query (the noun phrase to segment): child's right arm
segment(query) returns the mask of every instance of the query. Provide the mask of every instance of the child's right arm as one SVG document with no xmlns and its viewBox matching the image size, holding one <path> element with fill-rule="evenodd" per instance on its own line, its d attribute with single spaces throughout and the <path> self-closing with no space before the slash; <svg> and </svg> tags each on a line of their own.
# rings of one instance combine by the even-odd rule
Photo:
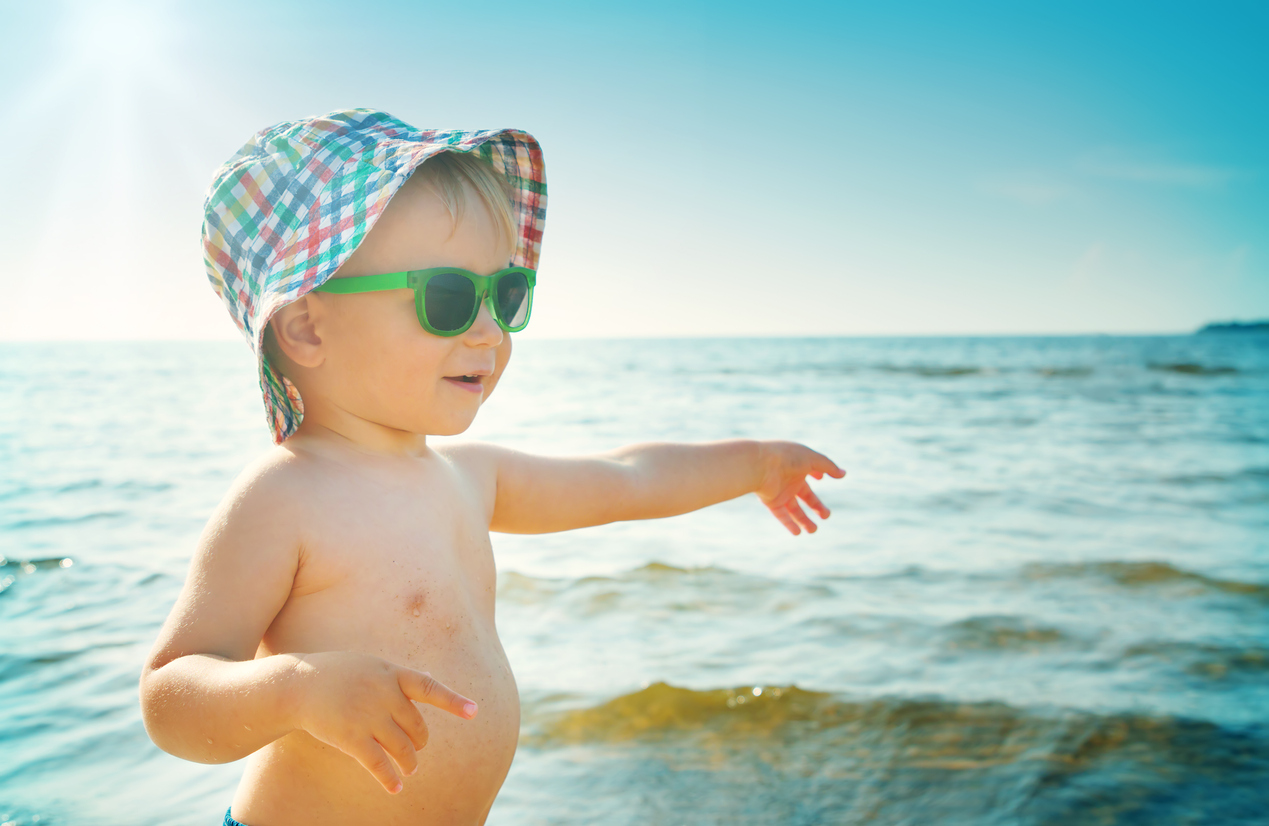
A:
<svg viewBox="0 0 1269 826">
<path fill-rule="evenodd" d="M 254 660 L 261 639 L 290 594 L 295 575 L 303 559 L 303 538 L 295 526 L 308 524 L 301 479 L 280 460 L 245 473 L 207 524 L 194 555 L 184 587 L 157 640 L 141 676 L 140 693 L 144 723 L 153 741 L 166 751 L 184 759 L 215 764 L 240 759 L 293 730 L 302 730 L 356 758 L 390 793 L 400 790 L 400 773 L 412 774 L 417 765 L 416 751 L 427 743 L 427 727 L 413 701 L 428 703 L 466 719 L 475 715 L 474 704 L 425 674 L 358 652 L 283 653 Z"/>
</svg>

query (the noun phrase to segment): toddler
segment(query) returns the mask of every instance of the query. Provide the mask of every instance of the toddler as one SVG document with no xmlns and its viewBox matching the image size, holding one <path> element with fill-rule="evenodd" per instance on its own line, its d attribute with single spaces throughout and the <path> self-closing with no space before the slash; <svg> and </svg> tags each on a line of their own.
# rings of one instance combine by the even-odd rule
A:
<svg viewBox="0 0 1269 826">
<path fill-rule="evenodd" d="M 816 529 L 798 499 L 825 519 L 829 514 L 805 479 L 845 475 L 830 459 L 796 443 L 735 440 L 705 444 L 642 444 L 594 456 L 549 459 L 477 442 L 433 447 L 427 436 L 463 433 L 492 392 L 511 355 L 511 335 L 529 323 L 546 205 L 545 172 L 538 142 L 521 130 L 421 131 L 382 112 L 357 108 L 277 125 L 259 133 L 218 171 L 207 194 L 203 239 L 209 278 L 257 354 L 265 406 L 277 446 L 243 471 L 210 519 L 197 545 L 185 585 L 145 664 L 139 688 L 145 726 L 156 745 L 181 758 L 213 764 L 247 758 L 244 774 L 224 821 L 229 826 L 483 824 L 512 762 L 520 727 L 517 687 L 495 628 L 495 567 L 489 532 L 540 533 L 680 514 L 753 492 L 793 534 Z"/>
</svg>

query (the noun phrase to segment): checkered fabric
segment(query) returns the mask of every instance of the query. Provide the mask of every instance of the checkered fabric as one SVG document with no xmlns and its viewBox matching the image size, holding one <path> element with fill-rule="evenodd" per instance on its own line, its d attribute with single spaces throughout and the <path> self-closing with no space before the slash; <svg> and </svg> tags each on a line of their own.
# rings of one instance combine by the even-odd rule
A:
<svg viewBox="0 0 1269 826">
<path fill-rule="evenodd" d="M 511 265 L 537 269 L 548 195 L 541 147 L 529 133 L 510 129 L 471 131 L 419 130 L 380 110 L 348 109 L 300 120 L 283 122 L 258 132 L 216 172 L 205 198 L 202 238 L 208 277 L 257 356 L 265 409 L 276 443 L 295 433 L 304 410 L 297 388 L 270 364 L 263 350 L 263 333 L 274 312 L 323 284 L 358 247 L 397 190 L 424 160 L 441 150 L 473 152 L 503 172 L 516 190 L 517 242 Z"/>
</svg>

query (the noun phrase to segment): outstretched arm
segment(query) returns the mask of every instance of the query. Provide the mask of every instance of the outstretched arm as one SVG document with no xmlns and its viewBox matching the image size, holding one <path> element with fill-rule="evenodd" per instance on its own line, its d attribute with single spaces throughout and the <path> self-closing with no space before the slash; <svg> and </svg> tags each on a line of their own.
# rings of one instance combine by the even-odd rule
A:
<svg viewBox="0 0 1269 826">
<path fill-rule="evenodd" d="M 733 440 L 701 444 L 644 443 L 597 456 L 570 458 L 541 457 L 487 445 L 473 446 L 491 470 L 497 484 L 490 530 L 511 533 L 545 533 L 627 520 L 658 518 L 681 514 L 754 492 L 791 533 L 814 532 L 817 526 L 799 505 L 799 498 L 824 519 L 830 513 L 807 484 L 806 476 L 840 478 L 846 474 L 825 456 L 797 443 Z"/>
</svg>

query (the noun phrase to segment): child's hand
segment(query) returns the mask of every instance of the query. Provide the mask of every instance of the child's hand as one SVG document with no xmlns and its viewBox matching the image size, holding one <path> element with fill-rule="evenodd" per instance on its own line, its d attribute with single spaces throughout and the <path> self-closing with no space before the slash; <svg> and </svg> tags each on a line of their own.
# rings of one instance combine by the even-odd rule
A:
<svg viewBox="0 0 1269 826">
<path fill-rule="evenodd" d="M 416 752 L 428 741 L 428 729 L 414 701 L 427 703 L 467 720 L 476 715 L 476 703 L 454 692 L 425 673 L 398 666 L 374 656 L 354 652 L 336 651 L 301 655 L 299 669 L 302 686 L 298 710 L 300 727 L 317 739 L 343 751 L 361 763 L 390 794 L 402 789 L 401 774 L 412 775 L 417 768 Z"/>
<path fill-rule="evenodd" d="M 756 493 L 782 524 L 794 535 L 798 535 L 802 528 L 813 534 L 818 528 L 797 502 L 799 497 L 823 519 L 829 518 L 830 512 L 806 483 L 806 475 L 820 480 L 825 473 L 834 478 L 843 478 L 847 473 L 825 456 L 797 443 L 787 442 L 761 442 L 760 453 L 763 470 L 762 481 Z"/>
</svg>

